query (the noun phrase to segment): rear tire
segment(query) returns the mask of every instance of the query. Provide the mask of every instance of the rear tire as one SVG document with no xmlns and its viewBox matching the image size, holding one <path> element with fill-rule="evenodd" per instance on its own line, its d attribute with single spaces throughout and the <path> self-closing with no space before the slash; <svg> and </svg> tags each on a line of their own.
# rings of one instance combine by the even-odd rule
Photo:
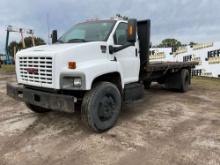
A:
<svg viewBox="0 0 220 165">
<path fill-rule="evenodd" d="M 151 83 L 151 81 L 144 81 L 143 85 L 144 83 L 144 88 L 146 89 L 150 89 Z"/>
<path fill-rule="evenodd" d="M 103 132 L 113 127 L 115 124 L 118 118 L 121 108 L 121 95 L 118 89 L 114 84 L 107 82 L 100 82 L 92 89 L 86 93 L 83 99 L 81 109 L 82 120 L 85 124 L 87 126 L 91 129 L 96 132 Z"/>
<path fill-rule="evenodd" d="M 45 113 L 50 111 L 52 110 L 47 109 L 37 106 L 27 103 L 25 103 L 28 108 L 32 111 L 36 113 Z"/>
<path fill-rule="evenodd" d="M 186 92 L 189 88 L 190 82 L 191 76 L 190 78 L 189 70 L 187 69 L 183 69 L 178 72 L 168 75 L 165 82 L 165 85 L 167 89 L 173 89 L 177 90 L 181 92 Z"/>
<path fill-rule="evenodd" d="M 181 92 L 185 92 L 188 91 L 190 83 L 190 75 L 188 70 L 187 69 L 183 69 L 182 71 L 181 69 L 180 76 L 181 80 L 179 81 L 181 81 L 181 85 L 180 90 Z"/>
<path fill-rule="evenodd" d="M 165 83 L 165 79 L 163 78 L 164 79 L 159 79 L 157 80 L 158 84 L 164 84 Z"/>
</svg>

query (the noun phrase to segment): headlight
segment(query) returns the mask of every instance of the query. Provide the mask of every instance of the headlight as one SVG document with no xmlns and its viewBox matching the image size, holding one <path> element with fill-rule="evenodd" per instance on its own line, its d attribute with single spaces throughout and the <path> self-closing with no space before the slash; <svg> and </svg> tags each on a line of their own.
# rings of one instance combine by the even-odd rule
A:
<svg viewBox="0 0 220 165">
<path fill-rule="evenodd" d="M 84 90 L 85 88 L 85 76 L 82 74 L 74 75 L 68 74 L 70 75 L 62 75 L 62 73 L 60 77 L 61 77 L 60 83 L 61 89 L 70 90 Z"/>
<path fill-rule="evenodd" d="M 73 82 L 73 86 L 76 87 L 81 87 L 82 85 L 82 79 L 80 78 L 74 78 Z"/>
</svg>

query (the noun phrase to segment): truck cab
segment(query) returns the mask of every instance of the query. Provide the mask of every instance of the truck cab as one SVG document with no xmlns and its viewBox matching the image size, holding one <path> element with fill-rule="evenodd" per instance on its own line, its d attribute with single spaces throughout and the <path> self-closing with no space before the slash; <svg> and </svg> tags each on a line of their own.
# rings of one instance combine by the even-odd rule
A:
<svg viewBox="0 0 220 165">
<path fill-rule="evenodd" d="M 127 22 L 123 20 L 97 20 L 95 21 L 91 21 L 78 24 L 73 27 L 57 40 L 57 42 L 52 45 L 47 45 L 35 47 L 18 52 L 16 56 L 17 65 L 16 70 L 18 81 L 18 83 L 55 89 L 86 90 L 90 90 L 95 79 L 102 75 L 112 73 L 120 75 L 122 89 L 126 83 L 137 82 L 139 78 L 140 60 L 138 54 L 138 42 L 120 51 L 110 54 L 109 50 L 109 46 L 119 47 L 128 43 L 127 40 Z M 28 71 L 30 72 L 35 68 L 39 70 L 39 74 L 35 74 L 29 75 Z M 75 65 L 75 68 L 68 68 L 71 64 Z M 75 77 L 76 85 L 73 84 Z"/>
<path fill-rule="evenodd" d="M 176 89 L 185 92 L 190 84 L 191 69 L 196 63 L 183 63 L 150 65 L 148 56 L 150 41 L 150 20 L 138 21 L 135 19 L 124 19 L 119 18 L 115 19 L 87 21 L 76 25 L 71 28 L 57 40 L 56 32 L 53 33 L 53 44 L 34 47 L 20 51 L 16 55 L 16 70 L 17 84 L 7 83 L 7 90 L 8 95 L 24 102 L 30 110 L 38 113 L 42 113 L 55 110 L 70 112 L 74 112 L 75 106 L 80 104 L 82 120 L 88 127 L 97 132 L 103 132 L 113 127 L 117 120 L 121 110 L 122 102 L 131 102 L 143 98 L 144 87 L 147 89 L 152 81 L 156 81 L 165 84 L 170 88 L 174 87 Z"/>
</svg>

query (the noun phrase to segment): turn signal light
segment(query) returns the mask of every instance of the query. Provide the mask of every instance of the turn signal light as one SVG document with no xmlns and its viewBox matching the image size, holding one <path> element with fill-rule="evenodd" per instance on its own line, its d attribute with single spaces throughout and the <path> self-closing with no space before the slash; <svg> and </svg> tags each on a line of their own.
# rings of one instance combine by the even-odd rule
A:
<svg viewBox="0 0 220 165">
<path fill-rule="evenodd" d="M 76 62 L 72 61 L 70 62 L 68 62 L 68 68 L 71 69 L 76 69 Z"/>
<path fill-rule="evenodd" d="M 131 26 L 129 26 L 128 30 L 128 34 L 131 36 L 133 33 L 133 27 Z"/>
</svg>

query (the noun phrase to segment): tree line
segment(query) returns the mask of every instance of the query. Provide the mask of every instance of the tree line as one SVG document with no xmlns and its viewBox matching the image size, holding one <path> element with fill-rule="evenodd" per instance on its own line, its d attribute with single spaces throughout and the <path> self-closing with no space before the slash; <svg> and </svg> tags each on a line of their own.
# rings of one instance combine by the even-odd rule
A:
<svg viewBox="0 0 220 165">
<path fill-rule="evenodd" d="M 167 39 L 162 40 L 160 44 L 155 46 L 151 46 L 154 47 L 158 48 L 161 47 L 159 48 L 163 47 L 161 48 L 171 47 L 174 51 L 178 49 L 179 47 L 186 46 L 186 44 L 182 44 L 181 42 L 176 39 L 171 38 L 167 38 Z M 9 44 L 9 51 L 10 55 L 13 55 L 14 53 L 14 46 L 16 50 L 16 52 L 19 50 L 23 49 L 22 45 L 22 41 L 19 42 L 13 41 Z M 32 37 L 25 37 L 24 40 L 26 47 L 24 48 L 28 48 L 33 46 L 32 43 Z M 45 43 L 45 42 L 42 38 L 38 37 L 36 37 L 34 38 L 35 42 L 35 46 L 44 45 Z M 196 44 L 195 42 L 190 42 L 189 45 L 192 46 Z"/>
<path fill-rule="evenodd" d="M 161 48 L 161 47 L 163 48 L 170 47 L 174 49 L 172 50 L 176 50 L 180 47 L 187 46 L 187 44 L 184 44 L 177 40 L 177 39 L 172 38 L 169 38 L 162 40 L 162 42 L 158 45 L 152 47 Z M 194 45 L 198 44 L 196 43 L 191 41 L 189 44 L 191 47 Z"/>
<path fill-rule="evenodd" d="M 12 55 L 13 57 L 14 53 L 14 48 L 16 51 L 16 52 L 22 49 L 23 49 L 22 42 L 23 41 L 15 42 L 17 41 L 14 41 L 10 42 L 10 43 L 8 47 L 10 55 Z M 25 37 L 24 40 L 25 44 L 25 48 L 29 48 L 33 46 L 32 39 L 32 37 Z M 34 37 L 35 46 L 44 45 L 46 44 L 44 40 L 42 38 L 38 37 Z"/>
</svg>

